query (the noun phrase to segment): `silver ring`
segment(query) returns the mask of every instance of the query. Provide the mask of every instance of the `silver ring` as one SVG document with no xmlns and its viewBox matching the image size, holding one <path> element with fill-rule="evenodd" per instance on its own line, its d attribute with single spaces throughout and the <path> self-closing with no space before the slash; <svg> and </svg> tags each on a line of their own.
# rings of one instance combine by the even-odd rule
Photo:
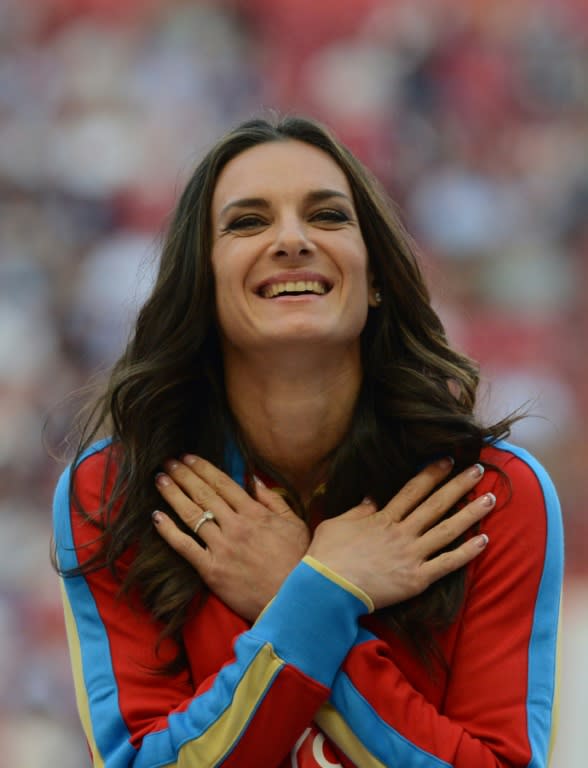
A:
<svg viewBox="0 0 588 768">
<path fill-rule="evenodd" d="M 209 510 L 205 510 L 201 517 L 197 522 L 193 529 L 194 534 L 197 535 L 200 528 L 205 522 L 210 521 L 214 521 L 216 520 L 215 516 L 213 512 Z"/>
</svg>

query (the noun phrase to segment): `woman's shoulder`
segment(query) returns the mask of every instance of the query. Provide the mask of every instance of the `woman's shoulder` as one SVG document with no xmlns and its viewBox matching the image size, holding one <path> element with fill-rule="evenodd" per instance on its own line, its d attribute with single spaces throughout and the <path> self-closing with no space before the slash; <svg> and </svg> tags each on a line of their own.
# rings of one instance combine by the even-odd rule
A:
<svg viewBox="0 0 588 768">
<path fill-rule="evenodd" d="M 532 545 L 552 547 L 557 552 L 563 551 L 563 531 L 561 509 L 556 489 L 550 475 L 537 458 L 526 449 L 505 440 L 484 446 L 480 457 L 486 468 L 485 476 L 477 488 L 477 493 L 492 492 L 498 499 L 494 511 L 484 523 L 484 529 L 502 538 L 506 537 L 514 548 L 516 542 L 525 548 Z"/>
<path fill-rule="evenodd" d="M 57 483 L 58 487 L 63 481 L 67 480 L 68 486 L 73 476 L 76 486 L 83 486 L 96 480 L 102 483 L 107 477 L 115 474 L 119 450 L 118 444 L 110 437 L 106 437 L 91 444 L 78 455 L 71 462 L 63 471 Z"/>
<path fill-rule="evenodd" d="M 95 442 L 80 453 L 62 473 L 56 485 L 55 496 L 69 498 L 72 490 L 80 497 L 80 501 L 83 501 L 82 497 L 93 497 L 97 494 L 103 495 L 104 490 L 114 483 L 118 461 L 118 447 L 111 437 L 107 437 Z"/>
<path fill-rule="evenodd" d="M 509 442 L 501 441 L 483 448 L 481 458 L 487 469 L 476 489 L 476 495 L 491 491 L 497 498 L 496 506 L 482 521 L 479 529 L 489 536 L 488 546 L 480 556 L 474 560 L 470 572 L 470 597 L 480 610 L 484 610 L 497 626 L 512 628 L 512 621 L 518 621 L 521 628 L 529 620 L 529 610 L 532 606 L 532 638 L 547 637 L 555 631 L 564 573 L 564 543 L 561 511 L 555 487 L 544 467 L 530 452 Z"/>
<path fill-rule="evenodd" d="M 72 556 L 66 554 L 78 546 L 80 538 L 96 540 L 96 528 L 87 524 L 94 518 L 97 522 L 102 514 L 103 504 L 114 484 L 116 477 L 118 446 L 110 437 L 96 442 L 83 451 L 62 473 L 56 485 L 53 500 L 53 526 L 54 538 L 61 565 L 64 567 L 64 560 L 69 563 L 68 567 L 76 567 L 77 563 L 70 563 Z M 74 514 L 79 511 L 83 509 L 83 514 Z"/>
<path fill-rule="evenodd" d="M 502 440 L 487 445 L 482 449 L 480 457 L 483 463 L 490 469 L 489 476 L 493 478 L 500 492 L 500 486 L 506 486 L 509 494 L 532 493 L 540 492 L 547 504 L 559 506 L 556 489 L 550 476 L 545 468 L 537 458 L 528 450 L 509 441 Z"/>
</svg>

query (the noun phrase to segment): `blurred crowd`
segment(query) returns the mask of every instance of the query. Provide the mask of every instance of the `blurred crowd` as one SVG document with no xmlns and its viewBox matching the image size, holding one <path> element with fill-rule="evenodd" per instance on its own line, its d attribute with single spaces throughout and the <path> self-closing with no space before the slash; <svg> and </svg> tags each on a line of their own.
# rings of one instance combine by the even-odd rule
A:
<svg viewBox="0 0 588 768">
<path fill-rule="evenodd" d="M 0 697 L 0 766 L 84 765 L 84 751 L 74 709 L 57 582 L 49 564 L 50 498 L 61 465 L 51 455 L 62 446 L 80 399 L 67 397 L 117 358 L 136 308 L 149 290 L 166 219 L 187 175 L 212 140 L 235 122 L 269 108 L 308 114 L 327 122 L 383 181 L 420 247 L 436 305 L 455 344 L 481 362 L 483 378 L 480 413 L 489 418 L 526 404 L 532 415 L 517 426 L 514 438 L 544 460 L 558 486 L 564 509 L 568 543 L 568 577 L 588 576 L 585 468 L 588 464 L 588 354 L 588 7 L 583 0 L 346 0 L 209 0 L 0 0 Z"/>
</svg>

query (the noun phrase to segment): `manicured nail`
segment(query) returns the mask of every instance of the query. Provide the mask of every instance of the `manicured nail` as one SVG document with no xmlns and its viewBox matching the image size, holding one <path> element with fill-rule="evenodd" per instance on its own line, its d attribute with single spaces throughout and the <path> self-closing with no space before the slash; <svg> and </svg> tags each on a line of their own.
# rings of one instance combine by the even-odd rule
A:
<svg viewBox="0 0 588 768">
<path fill-rule="evenodd" d="M 171 481 L 169 477 L 164 473 L 160 472 L 156 474 L 155 480 L 156 484 L 160 486 L 166 486 L 170 485 Z"/>
<path fill-rule="evenodd" d="M 163 516 L 161 512 L 157 510 L 155 510 L 152 514 L 152 519 L 155 525 L 159 525 L 162 521 L 163 520 Z"/>
<path fill-rule="evenodd" d="M 483 549 L 487 546 L 489 539 L 487 535 L 485 534 L 480 534 L 480 535 L 476 537 L 476 542 L 477 546 L 481 549 Z"/>
<path fill-rule="evenodd" d="M 179 463 L 177 461 L 173 460 L 169 460 L 165 462 L 165 466 L 169 471 L 173 471 L 177 469 L 179 467 Z"/>
<path fill-rule="evenodd" d="M 188 465 L 192 465 L 193 464 L 197 461 L 197 457 L 193 455 L 189 454 L 186 454 L 181 457 L 183 462 Z"/>
<path fill-rule="evenodd" d="M 262 488 L 266 488 L 266 486 L 265 484 L 257 475 L 253 474 L 253 478 L 254 482 Z"/>
<path fill-rule="evenodd" d="M 481 498 L 481 502 L 484 506 L 488 507 L 492 507 L 495 505 L 496 501 L 496 497 L 492 493 L 488 492 L 483 496 Z"/>
<path fill-rule="evenodd" d="M 481 477 L 484 473 L 484 468 L 481 464 L 477 463 L 472 467 L 470 471 L 472 476 L 475 477 Z"/>
<path fill-rule="evenodd" d="M 372 498 L 368 496 L 365 496 L 362 500 L 361 504 L 372 504 L 374 503 Z"/>
<path fill-rule="evenodd" d="M 438 461 L 438 467 L 445 471 L 450 470 L 454 465 L 454 460 L 451 456 L 447 456 Z"/>
</svg>

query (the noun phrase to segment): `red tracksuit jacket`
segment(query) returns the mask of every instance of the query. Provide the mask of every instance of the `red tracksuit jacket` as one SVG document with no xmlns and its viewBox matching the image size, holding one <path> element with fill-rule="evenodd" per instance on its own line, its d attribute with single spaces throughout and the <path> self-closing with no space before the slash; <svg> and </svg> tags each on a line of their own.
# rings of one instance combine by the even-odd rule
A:
<svg viewBox="0 0 588 768">
<path fill-rule="evenodd" d="M 483 449 L 482 459 L 503 469 L 512 483 L 510 496 L 495 471 L 488 470 L 475 492 L 494 491 L 498 504 L 481 524 L 491 543 L 468 568 L 466 597 L 458 620 L 437 638 L 449 666 L 431 675 L 398 639 L 369 614 L 369 597 L 309 557 L 297 566 L 252 627 L 212 595 L 184 628 L 189 667 L 173 678 L 152 671 L 174 654 L 171 640 L 154 651 L 161 628 L 140 603 L 130 604 L 117 598 L 118 585 L 107 570 L 61 580 L 78 707 L 94 765 L 112 768 L 214 767 L 233 768 L 448 768 L 542 768 L 548 764 L 554 715 L 557 640 L 563 557 L 561 517 L 556 493 L 544 469 L 526 452 L 505 442 Z M 95 552 L 95 530 L 70 509 L 68 468 L 56 488 L 53 525 L 61 568 L 73 568 Z M 103 440 L 84 453 L 76 472 L 76 491 L 86 510 L 98 509 L 109 443 Z M 131 554 L 121 559 L 121 569 L 127 567 Z"/>
</svg>

